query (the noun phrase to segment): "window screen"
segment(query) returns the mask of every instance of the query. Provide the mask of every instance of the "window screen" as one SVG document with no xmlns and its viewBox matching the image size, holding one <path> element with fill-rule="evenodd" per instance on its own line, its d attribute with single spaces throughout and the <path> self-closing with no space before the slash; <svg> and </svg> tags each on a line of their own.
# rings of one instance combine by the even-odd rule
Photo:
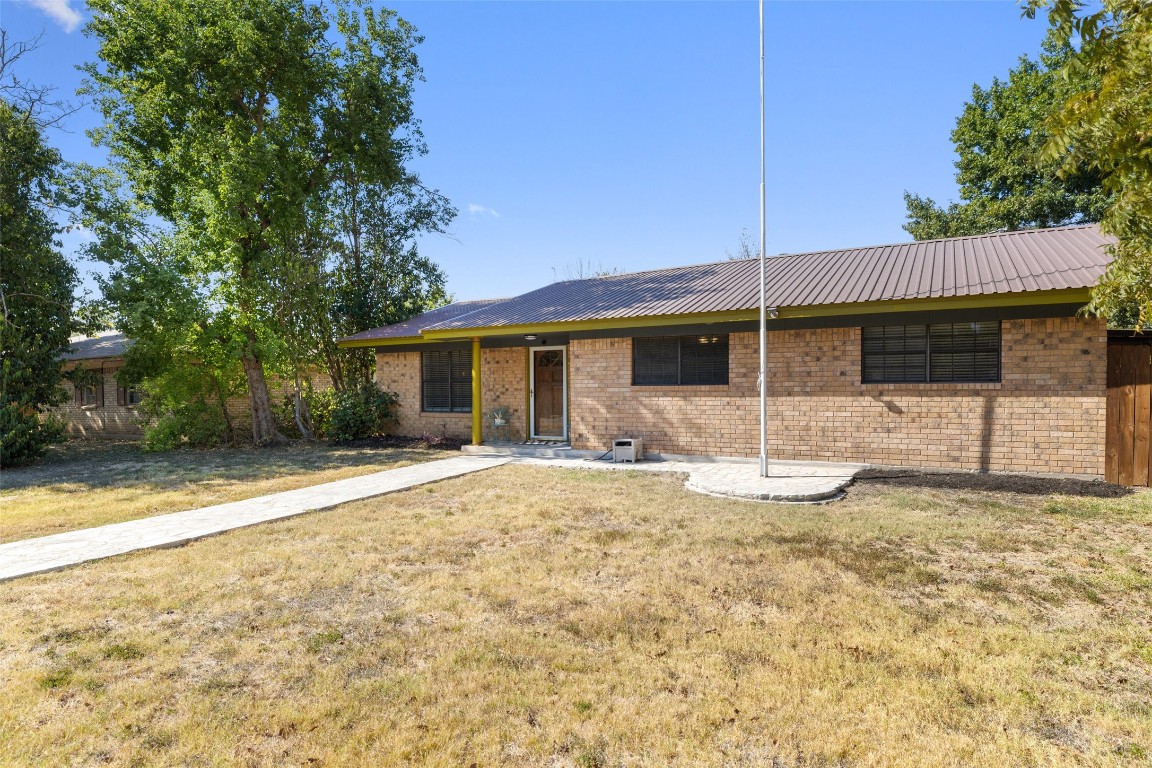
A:
<svg viewBox="0 0 1152 768">
<path fill-rule="evenodd" d="M 638 386 L 705 385 L 728 384 L 729 364 L 729 349 L 727 334 L 706 334 L 704 335 L 665 337 L 645 337 L 633 339 L 633 384 Z"/>
<path fill-rule="evenodd" d="M 998 321 L 897 326 L 862 327 L 862 382 L 869 383 L 938 382 L 995 382 L 1000 380 L 1000 326 Z"/>
<path fill-rule="evenodd" d="M 423 410 L 437 412 L 470 412 L 472 408 L 471 387 L 471 370 L 472 358 L 470 350 L 451 350 L 447 351 L 427 351 L 422 353 L 422 376 Z"/>
</svg>

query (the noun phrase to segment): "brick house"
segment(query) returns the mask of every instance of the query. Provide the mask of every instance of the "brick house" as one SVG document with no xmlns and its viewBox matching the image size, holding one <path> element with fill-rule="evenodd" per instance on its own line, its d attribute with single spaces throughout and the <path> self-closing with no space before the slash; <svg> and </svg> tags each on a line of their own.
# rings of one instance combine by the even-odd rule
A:
<svg viewBox="0 0 1152 768">
<path fill-rule="evenodd" d="M 95 375 L 92 384 L 84 386 L 68 385 L 71 396 L 70 400 L 52 411 L 65 419 L 69 436 L 89 438 L 138 438 L 142 434 L 137 407 L 140 401 L 140 394 L 137 390 L 121 386 L 115 376 L 124 363 L 124 353 L 128 342 L 123 333 L 107 332 L 94 337 L 73 339 L 68 352 L 64 354 L 65 371 L 80 367 L 93 371 Z"/>
<path fill-rule="evenodd" d="M 51 411 L 65 420 L 67 434 L 72 438 L 137 439 L 143 435 L 139 406 L 143 395 L 134 388 L 122 386 L 117 379 L 117 374 L 124 364 L 124 353 L 131 342 L 121 333 L 112 330 L 91 338 L 74 338 L 63 358 L 65 372 L 81 366 L 94 372 L 93 383 L 82 387 L 64 382 L 71 395 L 69 401 Z M 236 434 L 243 435 L 251 428 L 250 406 L 246 394 L 228 398 L 224 403 Z M 269 388 L 274 404 L 292 392 L 291 383 L 269 377 Z M 331 378 L 325 373 L 317 371 L 308 376 L 315 389 L 332 387 Z"/>
<path fill-rule="evenodd" d="M 845 461 L 1003 471 L 1040 471 L 1096 476 L 1104 474 L 1108 339 L 1105 321 L 1078 314 L 1108 264 L 1107 239 L 1092 225 L 774 257 L 767 260 L 767 390 L 770 458 Z M 400 395 L 400 433 L 445 434 L 486 441 L 553 440 L 580 449 L 608 450 L 614 437 L 640 437 L 653 453 L 753 457 L 759 454 L 759 262 L 751 259 L 560 282 L 511 299 L 460 302 L 341 340 L 341 346 L 375 348 L 377 384 Z M 498 426 L 492 415 L 499 409 L 510 423 Z"/>
</svg>

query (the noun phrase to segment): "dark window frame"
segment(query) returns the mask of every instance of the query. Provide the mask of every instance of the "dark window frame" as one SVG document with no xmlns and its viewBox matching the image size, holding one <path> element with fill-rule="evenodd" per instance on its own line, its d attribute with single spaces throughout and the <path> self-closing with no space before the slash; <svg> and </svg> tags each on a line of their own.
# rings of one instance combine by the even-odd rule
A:
<svg viewBox="0 0 1152 768">
<path fill-rule="evenodd" d="M 118 385 L 118 406 L 133 408 L 139 406 L 143 400 L 143 392 L 135 386 Z"/>
<path fill-rule="evenodd" d="M 81 407 L 101 407 L 100 388 L 101 384 L 95 385 L 77 385 L 78 397 L 78 402 Z"/>
<path fill-rule="evenodd" d="M 729 334 L 713 334 L 708 333 L 672 336 L 632 337 L 632 372 L 631 385 L 639 387 L 678 386 L 727 386 L 730 382 L 730 355 Z M 674 378 L 670 376 L 673 366 L 669 351 L 675 345 Z M 656 359 L 662 344 L 664 348 L 665 360 Z M 665 380 L 655 380 L 662 375 L 666 376 Z"/>
<path fill-rule="evenodd" d="M 421 352 L 420 362 L 421 368 L 421 413 L 471 413 L 473 408 L 472 397 L 472 353 L 470 349 L 458 349 L 454 350 L 426 350 Z M 447 379 L 436 381 L 444 374 L 438 371 L 435 379 L 430 376 L 430 356 L 445 356 L 447 360 Z M 429 406 L 429 385 L 446 388 L 447 406 Z M 457 397 L 466 400 L 465 405 L 454 402 Z M 461 371 L 466 371 L 466 376 L 459 375 Z M 455 373 L 458 378 L 452 378 Z M 459 390 L 460 394 L 454 394 Z"/>
<path fill-rule="evenodd" d="M 998 321 L 872 326 L 864 326 L 861 330 L 861 384 L 996 384 L 1002 382 L 1002 323 Z M 956 374 L 944 375 L 934 370 L 933 353 L 941 358 L 948 357 L 951 369 L 971 370 L 970 374 Z M 912 363 L 913 368 L 922 371 L 919 377 L 913 375 L 891 376 L 887 372 L 893 368 L 909 369 L 909 358 L 923 357 L 922 364 Z M 979 326 L 991 326 L 995 325 L 995 348 L 981 348 L 980 339 L 989 329 L 980 330 Z M 908 350 L 909 329 L 915 329 L 923 335 L 923 351 Z M 898 350 L 867 351 L 870 344 L 884 346 L 886 342 L 897 340 L 896 329 L 901 329 L 899 336 L 903 346 Z M 994 354 L 994 372 L 984 376 L 976 375 L 981 369 L 981 357 L 986 357 Z M 966 325 L 974 331 L 970 338 L 960 337 L 960 344 L 955 344 L 957 329 Z M 884 372 L 881 377 L 869 376 L 869 369 L 876 370 L 876 357 L 881 359 L 880 370 Z M 949 351 L 941 351 L 941 345 L 947 333 L 953 342 Z M 879 331 L 885 335 L 877 339 L 868 339 L 868 330 Z M 889 364 L 889 358 L 904 357 L 900 365 Z M 913 334 L 913 340 L 920 338 L 919 334 Z M 971 360 L 965 360 L 966 355 L 971 355 Z"/>
</svg>

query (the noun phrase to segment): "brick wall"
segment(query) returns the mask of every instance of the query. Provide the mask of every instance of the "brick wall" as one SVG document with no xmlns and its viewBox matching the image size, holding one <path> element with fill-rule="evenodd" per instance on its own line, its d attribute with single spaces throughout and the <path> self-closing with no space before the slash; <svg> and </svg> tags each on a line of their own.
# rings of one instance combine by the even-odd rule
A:
<svg viewBox="0 0 1152 768">
<path fill-rule="evenodd" d="M 83 361 L 85 367 L 102 373 L 103 400 L 94 405 L 80 406 L 71 383 L 63 382 L 64 386 L 72 396 L 68 402 L 50 410 L 65 420 L 69 436 L 84 438 L 140 438 L 144 432 L 139 422 L 142 416 L 138 407 L 118 405 L 116 372 L 123 366 L 123 358 L 108 358 L 103 361 L 97 360 Z M 226 399 L 225 405 L 239 441 L 251 440 L 251 416 L 247 393 Z M 270 378 L 268 385 L 273 406 L 278 406 L 292 390 L 292 382 Z M 314 373 L 311 377 L 314 389 L 331 388 L 331 378 L 324 373 Z"/>
<path fill-rule="evenodd" d="M 120 359 L 103 365 L 98 361 L 86 362 L 85 366 L 100 373 L 103 386 L 102 401 L 94 405 L 80 406 L 73 387 L 67 380 L 61 383 L 71 396 L 71 400 L 51 410 L 66 421 L 68 436 L 85 438 L 139 438 L 142 434 L 137 406 L 118 406 L 116 373 L 123 364 Z"/>
<path fill-rule="evenodd" d="M 226 399 L 225 406 L 234 431 L 239 441 L 250 441 L 252 437 L 252 424 L 250 400 L 246 388 L 240 394 Z M 289 379 L 282 380 L 274 376 L 267 376 L 267 384 L 271 406 L 274 410 L 280 407 L 294 392 L 294 382 Z M 332 379 L 327 373 L 315 372 L 310 375 L 311 384 L 314 390 L 322 390 L 332 387 Z"/>
<path fill-rule="evenodd" d="M 399 422 L 395 430 L 397 434 L 417 436 L 426 433 L 437 436 L 443 435 L 471 439 L 472 413 L 423 412 L 421 394 L 421 352 L 401 352 L 396 353 L 378 353 L 376 357 L 376 381 L 381 388 L 397 393 L 399 397 Z M 482 377 L 482 408 L 485 413 L 498 406 L 506 406 L 511 412 L 508 438 L 514 440 L 524 440 L 526 433 L 526 392 L 527 349 L 523 348 L 482 349 L 481 355 Z M 504 431 L 496 435 L 489 419 L 484 418 L 484 440 L 504 439 Z"/>
<path fill-rule="evenodd" d="M 860 380 L 860 328 L 850 328 L 769 332 L 768 339 L 769 458 L 834 460 L 992 470 L 1038 471 L 1101 475 L 1103 471 L 1107 336 L 1103 321 L 1081 318 L 1003 321 L 1002 326 L 1002 381 L 997 384 L 862 384 Z M 631 387 L 631 339 L 573 340 L 570 347 L 570 415 L 574 448 L 606 449 L 614 436 L 644 437 L 647 449 L 657 452 L 755 457 L 759 451 L 758 397 L 755 385 L 759 343 L 754 332 L 730 336 L 730 383 L 725 386 L 669 387 Z"/>
</svg>

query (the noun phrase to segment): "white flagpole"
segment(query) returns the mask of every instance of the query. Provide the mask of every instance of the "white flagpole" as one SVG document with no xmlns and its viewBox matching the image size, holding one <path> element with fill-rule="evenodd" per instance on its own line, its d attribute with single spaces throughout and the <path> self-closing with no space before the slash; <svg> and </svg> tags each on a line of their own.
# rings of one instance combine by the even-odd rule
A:
<svg viewBox="0 0 1152 768">
<path fill-rule="evenodd" d="M 765 46 L 764 23 L 764 0 L 759 0 L 760 31 L 760 237 L 760 269 L 759 273 L 760 287 L 759 369 L 760 452 L 759 456 L 760 476 L 767 476 L 767 418 L 766 371 L 767 355 L 766 344 L 767 340 L 766 329 L 767 316 L 766 297 L 766 266 L 765 262 L 766 246 L 766 183 L 765 160 Z"/>
</svg>

